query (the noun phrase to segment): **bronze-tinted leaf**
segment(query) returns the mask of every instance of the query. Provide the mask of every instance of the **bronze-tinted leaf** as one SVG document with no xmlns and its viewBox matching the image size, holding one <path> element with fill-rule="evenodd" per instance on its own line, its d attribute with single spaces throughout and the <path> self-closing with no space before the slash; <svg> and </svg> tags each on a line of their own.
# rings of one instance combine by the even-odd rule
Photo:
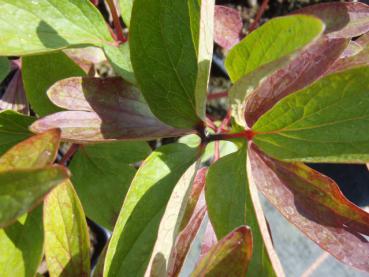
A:
<svg viewBox="0 0 369 277">
<path fill-rule="evenodd" d="M 325 33 L 332 38 L 349 38 L 361 35 L 369 31 L 369 6 L 363 3 L 357 2 L 348 2 L 344 3 L 337 2 L 323 3 L 306 7 L 293 13 L 302 13 L 316 16 L 322 20 L 326 25 Z"/>
<path fill-rule="evenodd" d="M 236 44 L 240 41 L 241 37 L 241 33 L 243 26 L 243 24 L 240 12 L 237 10 L 229 7 L 217 5 L 215 6 L 214 29 L 214 41 L 222 47 L 228 50 L 232 48 Z"/>
<path fill-rule="evenodd" d="M 247 271 L 248 265 L 252 255 L 252 234 L 250 229 L 246 226 L 241 226 L 230 233 L 211 248 L 209 252 L 203 257 L 191 275 L 192 277 L 197 276 L 245 276 Z"/>
<path fill-rule="evenodd" d="M 279 210 L 283 216 L 314 242 L 341 261 L 356 268 L 369 272 L 369 242 L 362 234 L 369 235 L 369 215 L 345 198 L 334 181 L 327 177 L 300 163 L 286 163 L 275 160 L 263 154 L 253 143 L 249 149 L 249 164 L 251 168 L 251 182 L 255 182 L 259 189 L 275 208 Z"/>
<path fill-rule="evenodd" d="M 105 79 L 93 78 L 81 78 L 77 77 L 63 80 L 58 82 L 49 89 L 48 94 L 53 103 L 70 111 L 56 113 L 36 121 L 31 127 L 32 131 L 39 132 L 52 128 L 60 128 L 62 131 L 62 139 L 75 142 L 95 142 L 107 140 L 148 140 L 163 137 L 179 136 L 188 133 L 193 132 L 193 130 L 173 128 L 161 122 L 153 115 L 139 91 L 133 86 L 120 78 L 109 78 Z"/>
<path fill-rule="evenodd" d="M 297 54 L 293 60 L 285 66 L 283 66 L 268 77 L 255 89 L 248 99 L 245 109 L 245 117 L 248 126 L 252 126 L 257 120 L 257 119 L 277 103 L 281 99 L 295 91 L 303 88 L 324 75 L 328 69 L 339 57 L 346 47 L 349 42 L 345 39 L 331 39 L 325 36 Z"/>
</svg>

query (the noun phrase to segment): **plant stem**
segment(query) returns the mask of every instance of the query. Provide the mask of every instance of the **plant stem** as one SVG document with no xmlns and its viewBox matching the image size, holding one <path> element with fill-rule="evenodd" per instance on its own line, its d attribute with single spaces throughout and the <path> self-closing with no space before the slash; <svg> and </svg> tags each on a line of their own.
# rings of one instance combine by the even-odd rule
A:
<svg viewBox="0 0 369 277">
<path fill-rule="evenodd" d="M 263 1 L 259 9 L 258 10 L 254 20 L 252 24 L 249 26 L 248 31 L 250 33 L 257 28 L 258 25 L 260 20 L 268 5 L 269 1 L 270 0 L 263 0 Z"/>
<path fill-rule="evenodd" d="M 59 163 L 59 164 L 64 165 L 66 165 L 70 158 L 74 155 L 77 150 L 78 150 L 79 146 L 78 144 L 72 144 L 70 148 L 68 150 L 63 156 L 63 157 Z"/>
<path fill-rule="evenodd" d="M 237 133 L 230 134 L 226 133 L 223 133 L 211 135 L 208 136 L 207 139 L 208 142 L 213 141 L 225 140 L 229 139 L 242 138 L 248 140 L 252 140 L 255 135 L 256 135 L 255 132 L 250 129 Z"/>
<path fill-rule="evenodd" d="M 214 153 L 214 157 L 213 162 L 217 162 L 215 161 L 219 160 L 220 156 L 220 145 L 219 141 L 215 141 L 214 146 L 215 148 Z"/>
<path fill-rule="evenodd" d="M 226 97 L 228 96 L 228 92 L 224 91 L 226 92 L 220 92 L 208 94 L 207 99 L 209 100 L 213 100 Z"/>
<path fill-rule="evenodd" d="M 118 15 L 117 10 L 114 3 L 114 0 L 107 0 L 107 3 L 111 12 L 113 19 L 114 24 L 114 28 L 116 32 L 118 39 L 121 43 L 125 43 L 127 40 L 123 33 L 123 29 L 121 25 L 120 20 Z"/>
</svg>

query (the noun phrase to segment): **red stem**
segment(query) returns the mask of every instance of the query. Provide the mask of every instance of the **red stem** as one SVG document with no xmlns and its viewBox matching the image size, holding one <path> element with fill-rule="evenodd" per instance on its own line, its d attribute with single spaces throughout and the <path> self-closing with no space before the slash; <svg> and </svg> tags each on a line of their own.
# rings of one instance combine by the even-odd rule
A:
<svg viewBox="0 0 369 277">
<path fill-rule="evenodd" d="M 215 161 L 219 160 L 220 156 L 220 145 L 219 141 L 215 141 L 214 146 L 215 147 L 214 154 L 214 158 L 213 162 L 217 162 Z"/>
<path fill-rule="evenodd" d="M 249 26 L 248 31 L 250 33 L 257 28 L 258 25 L 260 20 L 268 5 L 269 1 L 270 0 L 263 0 L 263 1 L 259 9 L 258 10 L 254 20 L 252 24 Z"/>
<path fill-rule="evenodd" d="M 70 148 L 68 150 L 64 155 L 59 163 L 59 164 L 63 165 L 67 165 L 66 164 L 69 160 L 75 153 L 78 150 L 79 146 L 78 144 L 72 144 Z"/>
<path fill-rule="evenodd" d="M 107 3 L 111 12 L 113 19 L 114 24 L 114 28 L 116 32 L 118 39 L 121 43 L 125 43 L 127 40 L 123 33 L 123 29 L 121 25 L 120 20 L 118 15 L 117 10 L 113 1 L 114 0 L 107 0 Z"/>
<path fill-rule="evenodd" d="M 250 129 L 237 133 L 233 133 L 231 134 L 223 133 L 219 134 L 211 135 L 208 137 L 208 141 L 215 141 L 222 140 L 239 138 L 243 138 L 247 140 L 252 140 L 256 133 Z"/>
<path fill-rule="evenodd" d="M 228 96 L 228 92 L 217 92 L 219 93 L 214 93 L 208 94 L 207 99 L 209 100 L 213 100 L 226 97 Z"/>
</svg>

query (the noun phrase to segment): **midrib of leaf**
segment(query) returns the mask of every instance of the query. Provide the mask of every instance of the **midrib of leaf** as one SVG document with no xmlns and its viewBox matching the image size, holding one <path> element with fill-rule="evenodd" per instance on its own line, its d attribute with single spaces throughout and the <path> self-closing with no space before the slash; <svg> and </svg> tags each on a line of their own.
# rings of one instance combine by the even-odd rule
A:
<svg viewBox="0 0 369 277">
<path fill-rule="evenodd" d="M 164 47 L 168 60 L 169 60 L 173 70 L 174 70 L 177 80 L 179 83 L 183 91 L 187 97 L 190 103 L 194 110 L 196 110 L 196 108 L 192 98 L 183 83 L 179 75 L 178 74 L 177 68 L 175 67 L 169 52 L 168 51 L 168 46 L 167 48 L 166 42 L 164 38 L 163 31 L 162 21 L 160 21 L 160 35 L 163 43 L 165 47 Z M 180 59 L 182 56 L 183 51 L 183 47 L 182 38 L 180 39 L 181 43 L 176 44 L 179 45 L 181 45 L 180 52 L 181 50 L 181 54 L 179 57 L 177 64 L 179 63 Z M 162 16 L 162 11 L 161 9 L 160 16 Z M 162 1 L 160 1 L 160 2 L 162 6 Z"/>
<path fill-rule="evenodd" d="M 80 30 L 81 30 L 85 33 L 90 35 L 92 37 L 91 38 L 104 44 L 112 44 L 112 42 L 106 41 L 101 39 L 94 34 L 93 34 L 88 30 L 83 28 L 78 24 L 76 24 L 74 20 L 72 20 L 68 17 L 66 17 L 64 13 L 59 10 L 54 4 L 48 1 L 48 2 L 63 18 L 72 23 L 76 27 Z M 34 13 L 34 12 L 24 8 L 24 7 L 16 5 L 16 3 L 5 2 L 5 4 L 11 5 L 26 12 L 31 14 L 37 18 L 48 23 L 36 13 Z M 57 33 L 62 35 L 65 37 L 69 37 L 69 36 L 62 33 L 58 30 L 57 29 Z M 88 21 L 92 23 L 88 17 L 87 18 L 83 12 L 82 13 L 83 17 L 88 19 Z M 100 34 L 103 36 L 105 36 L 98 31 L 96 32 Z M 77 9 L 78 11 L 82 11 L 78 8 Z M 90 24 L 93 26 L 96 24 Z M 46 32 L 42 31 L 44 32 L 42 33 L 48 33 Z"/>
</svg>

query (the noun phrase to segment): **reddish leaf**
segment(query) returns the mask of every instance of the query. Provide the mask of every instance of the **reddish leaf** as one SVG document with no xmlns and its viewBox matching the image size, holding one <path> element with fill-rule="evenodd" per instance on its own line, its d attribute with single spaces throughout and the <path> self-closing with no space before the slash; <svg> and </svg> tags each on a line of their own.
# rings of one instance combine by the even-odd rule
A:
<svg viewBox="0 0 369 277">
<path fill-rule="evenodd" d="M 94 73 L 94 65 L 100 63 L 107 60 L 104 53 L 101 48 L 93 47 L 87 47 L 85 48 L 78 48 L 68 49 L 64 50 L 64 53 L 78 65 L 87 73 Z"/>
<path fill-rule="evenodd" d="M 200 261 L 191 276 L 245 276 L 250 259 L 252 255 L 252 234 L 250 229 L 246 226 L 241 226 L 233 231 L 221 240 L 214 246 L 208 252 Z"/>
<path fill-rule="evenodd" d="M 327 74 L 344 71 L 358 67 L 369 65 L 369 47 L 367 47 L 367 48 L 359 52 L 358 54 L 340 59 L 335 62 L 329 69 L 327 73 Z"/>
<path fill-rule="evenodd" d="M 358 43 L 361 47 L 365 47 L 369 46 L 369 32 L 359 37 L 355 42 Z"/>
<path fill-rule="evenodd" d="M 369 6 L 363 3 L 355 2 L 348 2 L 344 3 L 337 2 L 323 3 L 306 7 L 293 13 L 300 13 L 314 15 L 321 19 L 326 25 L 325 33 L 331 38 L 349 38 L 361 35 L 369 31 Z"/>
<path fill-rule="evenodd" d="M 72 111 L 61 112 L 48 116 L 37 121 L 30 128 L 37 133 L 52 128 L 60 128 L 62 131 L 62 139 L 75 142 L 94 142 L 119 139 L 124 140 L 146 140 L 164 137 L 181 136 L 181 135 L 193 132 L 193 130 L 185 129 L 176 129 L 165 124 L 160 121 L 153 115 L 140 93 L 137 89 L 120 78 L 109 78 L 105 79 L 93 78 L 83 78 L 77 77 L 63 80 L 58 82 L 49 89 L 48 94 L 52 102 L 61 107 Z"/>
<path fill-rule="evenodd" d="M 13 110 L 26 115 L 29 115 L 29 108 L 24 89 L 23 84 L 21 71 L 18 69 L 10 82 L 7 87 L 4 94 L 0 100 L 0 110 Z"/>
<path fill-rule="evenodd" d="M 347 47 L 341 55 L 340 58 L 344 58 L 356 55 L 357 54 L 361 51 L 363 50 L 363 48 L 358 42 L 354 41 L 351 40 L 348 45 Z"/>
<path fill-rule="evenodd" d="M 256 121 L 262 115 L 280 100 L 291 93 L 303 88 L 324 75 L 328 69 L 338 58 L 347 46 L 348 42 L 346 39 L 332 39 L 323 37 L 301 52 L 288 64 L 276 71 L 264 80 L 253 92 L 250 96 L 246 104 L 245 112 L 245 116 L 248 126 L 252 126 Z"/>
<path fill-rule="evenodd" d="M 228 50 L 232 48 L 236 44 L 240 41 L 241 37 L 241 33 L 243 26 L 243 24 L 240 12 L 238 10 L 224 6 L 217 5 L 215 6 L 214 29 L 214 39 L 217 44 L 224 48 Z"/>
<path fill-rule="evenodd" d="M 188 200 L 187 205 L 185 209 L 181 224 L 180 229 L 181 230 L 186 226 L 193 215 L 195 211 L 196 205 L 201 201 L 198 201 L 201 194 L 205 185 L 205 179 L 208 169 L 207 167 L 203 167 L 197 171 Z"/>
<path fill-rule="evenodd" d="M 206 206 L 204 205 L 195 213 L 194 213 L 187 225 L 179 234 L 177 237 L 175 245 L 172 251 L 170 259 L 168 263 L 168 276 L 178 276 L 182 267 L 189 250 L 192 242 L 196 235 L 200 227 L 206 213 Z"/>
<path fill-rule="evenodd" d="M 361 234 L 369 235 L 369 215 L 345 198 L 334 181 L 323 175 L 300 163 L 284 163 L 265 156 L 253 143 L 249 149 L 249 163 L 251 167 L 251 182 L 255 182 L 259 189 L 264 195 L 281 213 L 288 220 L 307 236 L 325 250 L 341 261 L 356 268 L 369 272 L 369 243 Z"/>
<path fill-rule="evenodd" d="M 201 244 L 200 257 L 202 257 L 207 254 L 210 250 L 218 241 L 213 227 L 210 221 L 209 221 L 206 228 L 204 239 Z"/>
</svg>

